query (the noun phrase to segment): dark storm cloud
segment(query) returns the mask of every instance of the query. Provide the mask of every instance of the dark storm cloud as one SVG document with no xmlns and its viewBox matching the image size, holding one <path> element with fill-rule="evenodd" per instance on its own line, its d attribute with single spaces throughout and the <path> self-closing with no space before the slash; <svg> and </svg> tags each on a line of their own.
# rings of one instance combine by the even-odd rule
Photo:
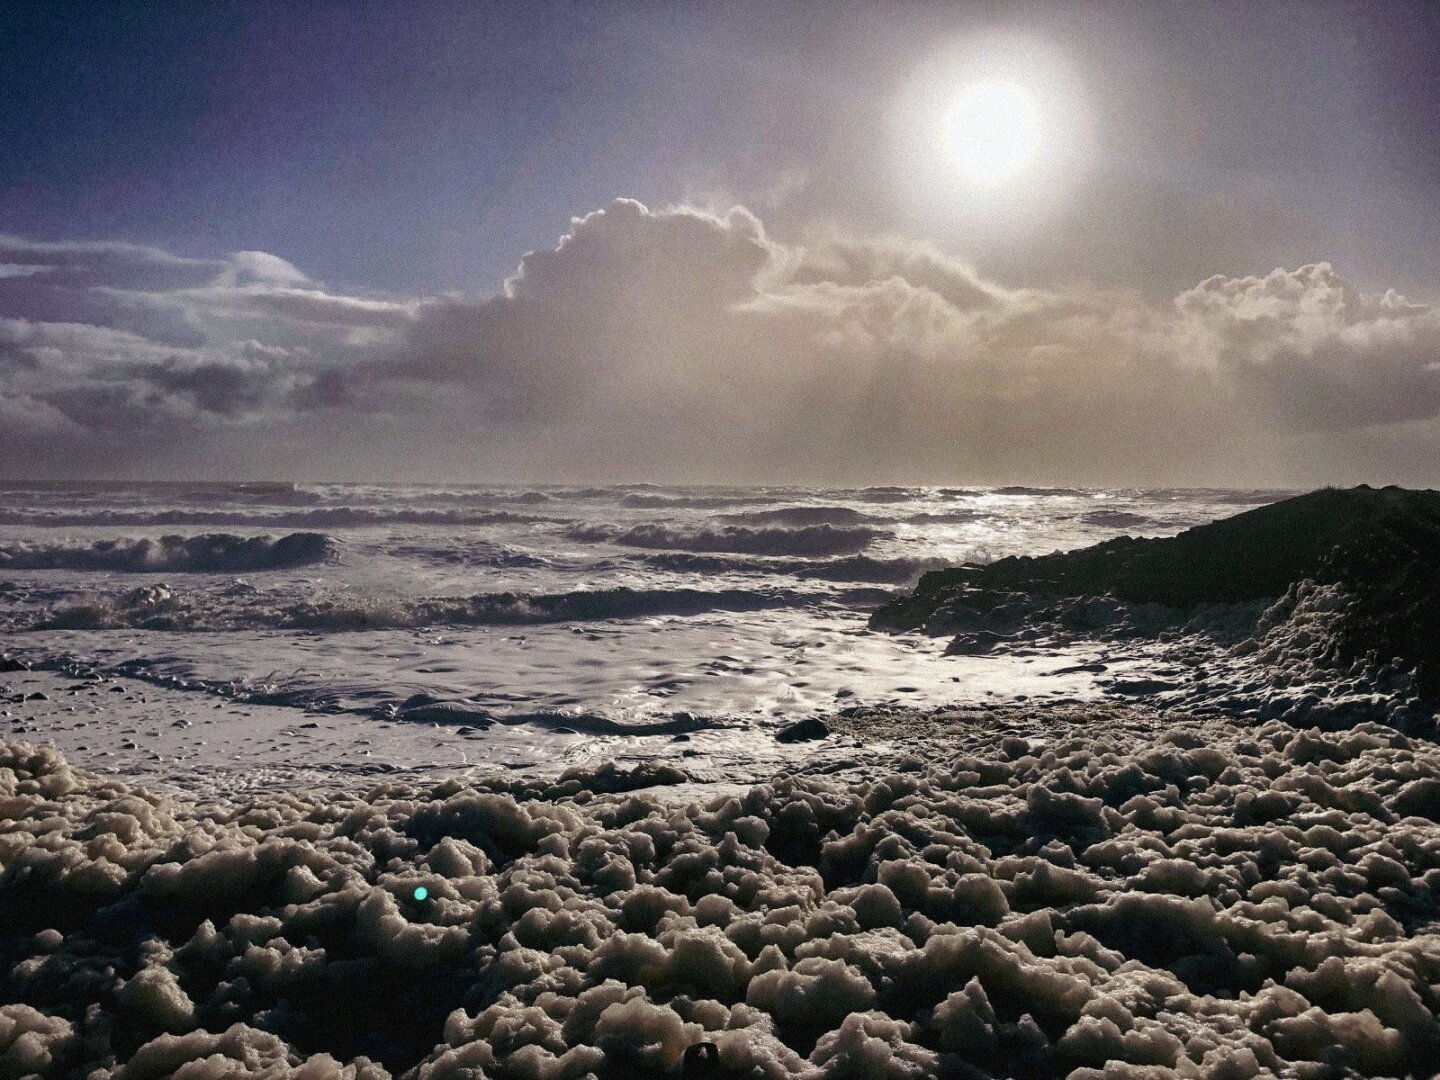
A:
<svg viewBox="0 0 1440 1080">
<path fill-rule="evenodd" d="M 257 471 L 267 467 L 265 444 L 276 431 L 321 456 L 336 433 L 361 447 L 377 424 L 404 435 L 403 456 L 383 468 L 413 476 L 478 454 L 486 469 L 597 478 L 938 480 L 965 473 L 1017 476 L 1063 472 L 1076 479 L 1124 479 L 1144 467 L 1158 480 L 1195 472 L 1255 480 L 1257 453 L 1294 431 L 1327 440 L 1353 428 L 1431 421 L 1440 414 L 1440 313 L 1394 294 L 1366 297 L 1324 262 L 1254 277 L 1211 277 L 1160 306 L 1135 291 L 1005 287 L 927 243 L 833 235 L 806 246 L 778 243 L 749 210 L 654 209 L 620 199 L 573 222 L 555 248 L 526 255 L 500 294 L 487 299 L 366 297 L 329 290 L 277 256 L 247 251 L 219 261 L 169 259 L 163 252 L 105 244 L 32 245 L 7 240 L 6 264 L 30 268 L 0 280 L 0 439 L 19 451 L 45 439 L 59 468 L 89 468 L 111 453 L 144 462 L 146 443 L 165 433 L 226 440 Z"/>
</svg>

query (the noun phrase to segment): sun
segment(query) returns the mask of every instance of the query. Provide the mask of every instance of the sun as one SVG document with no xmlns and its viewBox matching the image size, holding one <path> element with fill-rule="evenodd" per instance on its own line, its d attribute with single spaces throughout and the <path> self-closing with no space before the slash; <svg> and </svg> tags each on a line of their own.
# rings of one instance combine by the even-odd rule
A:
<svg viewBox="0 0 1440 1080">
<path fill-rule="evenodd" d="M 979 182 L 995 182 L 1013 177 L 1032 161 L 1043 140 L 1043 122 L 1035 98 L 1024 86 L 1012 81 L 985 81 L 968 86 L 956 99 L 946 118 L 945 135 L 948 151 L 963 173 Z"/>
</svg>

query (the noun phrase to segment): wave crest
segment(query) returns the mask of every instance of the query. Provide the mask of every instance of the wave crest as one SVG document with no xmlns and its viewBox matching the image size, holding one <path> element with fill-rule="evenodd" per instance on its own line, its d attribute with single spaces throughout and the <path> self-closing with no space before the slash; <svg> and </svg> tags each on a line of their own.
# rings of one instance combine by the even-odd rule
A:
<svg viewBox="0 0 1440 1080">
<path fill-rule="evenodd" d="M 807 506 L 801 505 L 754 511 L 741 512 L 724 515 L 726 519 L 739 524 L 769 526 L 804 527 L 820 525 L 841 525 L 846 526 L 872 524 L 882 520 L 852 508 L 840 506 Z"/>
<path fill-rule="evenodd" d="M 887 534 L 879 530 L 863 526 L 843 527 L 823 524 L 794 528 L 751 528 L 732 526 L 717 528 L 678 528 L 659 523 L 643 523 L 634 526 L 586 525 L 572 527 L 566 533 L 571 539 L 589 543 L 609 543 L 627 546 L 701 552 L 725 552 L 766 555 L 846 555 L 858 553 L 875 540 Z"/>
<path fill-rule="evenodd" d="M 296 532 L 277 538 L 266 535 L 245 537 L 224 533 L 190 536 L 170 535 L 157 538 L 120 538 L 97 541 L 90 544 L 12 542 L 0 547 L 0 570 L 71 570 L 140 573 L 234 573 L 287 568 L 331 561 L 339 552 L 334 539 L 320 532 Z"/>
<path fill-rule="evenodd" d="M 410 600 L 309 599 L 276 603 L 275 598 L 243 592 L 229 597 L 177 594 L 162 586 L 60 607 L 31 628 L 37 630 L 68 629 L 100 630 L 129 628 L 180 631 L 292 630 L 337 631 L 408 629 L 434 625 L 513 625 L 629 619 L 666 615 L 690 616 L 715 611 L 743 612 L 797 606 L 829 598 L 790 590 L 631 589 L 626 587 L 548 594 L 484 593 L 463 597 L 428 597 Z"/>
</svg>

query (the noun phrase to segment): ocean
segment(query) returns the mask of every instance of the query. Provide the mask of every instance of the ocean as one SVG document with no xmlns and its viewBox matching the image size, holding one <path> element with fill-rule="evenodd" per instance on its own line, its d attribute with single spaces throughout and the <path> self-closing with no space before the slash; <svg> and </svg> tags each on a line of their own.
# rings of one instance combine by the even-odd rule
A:
<svg viewBox="0 0 1440 1080">
<path fill-rule="evenodd" d="M 8 655 L 56 675 L 46 703 L 11 702 L 12 735 L 52 738 L 75 761 L 99 771 L 156 778 L 203 790 L 313 782 L 317 775 L 370 769 L 549 768 L 610 758 L 668 759 L 680 752 L 670 740 L 695 735 L 690 772 L 738 781 L 758 779 L 774 766 L 775 728 L 842 709 L 1040 698 L 1083 700 L 1095 690 L 1084 675 L 1052 675 L 1076 661 L 1065 652 L 975 657 L 945 655 L 946 638 L 871 631 L 869 613 L 931 568 L 1076 548 L 1121 535 L 1162 536 L 1283 497 L 1270 491 L 1031 488 L 770 488 L 397 486 L 251 483 L 10 485 L 0 490 L 0 619 Z"/>
</svg>

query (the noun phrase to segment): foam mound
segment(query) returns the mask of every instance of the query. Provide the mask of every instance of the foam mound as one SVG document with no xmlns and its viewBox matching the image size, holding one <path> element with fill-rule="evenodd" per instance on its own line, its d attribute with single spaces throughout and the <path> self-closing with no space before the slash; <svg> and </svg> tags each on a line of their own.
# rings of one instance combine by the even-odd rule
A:
<svg viewBox="0 0 1440 1080">
<path fill-rule="evenodd" d="M 1040 557 L 1011 557 L 984 566 L 970 565 L 925 574 L 912 594 L 885 605 L 872 618 L 872 626 L 885 629 L 914 629 L 1004 610 L 1035 609 L 1057 599 L 1107 598 L 1131 606 L 1132 628 L 1181 625 L 1207 605 L 1240 605 L 1281 600 L 1304 583 L 1331 588 L 1339 598 L 1324 659 L 1337 666 L 1364 660 L 1411 670 L 1423 697 L 1440 699 L 1440 579 L 1433 570 L 1440 561 L 1440 492 L 1361 487 L 1345 490 L 1327 489 L 1291 498 L 1160 539 L 1119 538 L 1079 550 Z M 1104 624 L 1104 613 L 1051 607 L 1074 623 Z"/>
<path fill-rule="evenodd" d="M 69 570 L 147 573 L 235 573 L 288 568 L 331 561 L 339 552 L 334 539 L 322 533 L 298 532 L 280 536 L 242 536 L 220 533 L 191 536 L 169 535 L 156 538 L 115 538 L 86 544 L 13 541 L 0 546 L 0 570 Z"/>
<path fill-rule="evenodd" d="M 1275 721 L 1249 730 L 1221 723 L 1141 738 L 1096 723 L 1090 736 L 1043 747 L 1013 736 L 949 759 L 911 757 L 865 782 L 795 776 L 683 806 L 644 790 L 600 796 L 614 767 L 544 780 L 274 794 L 230 805 L 194 805 L 73 769 L 53 749 L 9 743 L 0 755 L 0 1077 L 185 1078 L 492 1080 L 687 1077 L 789 1078 L 1052 1077 L 1200 1078 L 1430 1076 L 1440 1067 L 1440 750 L 1376 724 L 1341 732 L 1299 731 Z"/>
</svg>

